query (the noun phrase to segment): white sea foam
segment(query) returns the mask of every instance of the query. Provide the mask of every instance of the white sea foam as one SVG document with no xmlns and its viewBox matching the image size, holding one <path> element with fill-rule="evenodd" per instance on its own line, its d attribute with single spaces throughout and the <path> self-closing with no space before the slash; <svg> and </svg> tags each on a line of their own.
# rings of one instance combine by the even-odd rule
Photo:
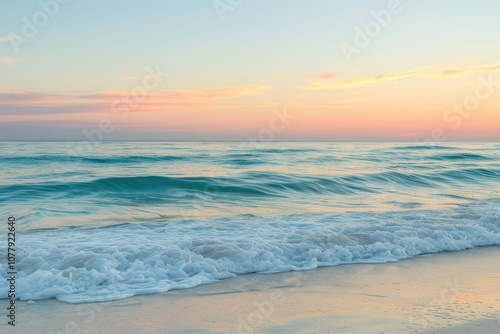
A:
<svg viewBox="0 0 500 334">
<path fill-rule="evenodd" d="M 467 206 L 443 211 L 421 210 L 401 212 L 369 213 L 355 212 L 326 215 L 296 215 L 277 218 L 241 217 L 213 220 L 197 220 L 151 225 L 125 225 L 95 229 L 72 228 L 26 232 L 20 236 L 17 251 L 17 294 L 21 300 L 38 300 L 52 298 L 71 303 L 78 303 L 115 300 L 141 294 L 147 294 L 192 287 L 251 272 L 268 273 L 313 269 L 318 267 L 352 263 L 381 263 L 401 260 L 421 254 L 461 250 L 474 247 L 500 244 L 500 210 L 498 201 L 483 201 Z M 1 248 L 0 297 L 6 299 L 8 290 L 5 258 L 6 248 Z"/>
</svg>

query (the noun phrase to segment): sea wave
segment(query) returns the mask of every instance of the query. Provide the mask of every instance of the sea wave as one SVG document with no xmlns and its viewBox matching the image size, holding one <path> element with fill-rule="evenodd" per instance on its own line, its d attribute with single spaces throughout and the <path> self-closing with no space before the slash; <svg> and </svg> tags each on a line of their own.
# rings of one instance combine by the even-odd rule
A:
<svg viewBox="0 0 500 334">
<path fill-rule="evenodd" d="M 441 161 L 452 160 L 491 160 L 491 158 L 484 155 L 468 153 L 458 153 L 456 154 L 442 154 L 436 155 L 429 157 L 429 159 L 436 160 L 443 160 Z"/>
<path fill-rule="evenodd" d="M 43 197 L 48 198 L 94 196 L 111 196 L 115 194 L 140 193 L 159 194 L 176 196 L 187 193 L 192 194 L 203 193 L 218 197 L 223 196 L 260 196 L 287 197 L 298 194 L 311 195 L 333 194 L 342 195 L 350 195 L 358 193 L 372 193 L 385 192 L 388 185 L 403 189 L 419 187 L 424 188 L 433 188 L 454 187 L 473 183 L 480 184 L 484 182 L 500 181 L 500 169 L 479 168 L 461 168 L 445 169 L 439 172 L 417 171 L 367 173 L 337 176 L 319 175 L 311 175 L 262 171 L 249 171 L 225 176 L 209 177 L 179 177 L 157 176 L 141 176 L 100 178 L 84 182 L 48 182 L 19 184 L 0 186 L 0 200 L 14 198 L 18 201 L 25 201 Z"/>
<path fill-rule="evenodd" d="M 46 163 L 86 163 L 109 164 L 125 163 L 130 164 L 145 162 L 160 162 L 176 160 L 191 159 L 194 157 L 172 156 L 173 155 L 154 156 L 134 156 L 100 157 L 71 156 L 69 155 L 35 155 L 33 156 L 18 156 L 0 157 L 0 162 L 7 163 L 18 163 L 20 164 L 41 162 Z"/>
<path fill-rule="evenodd" d="M 413 210 L 401 212 L 351 212 L 332 214 L 305 214 L 270 218 L 241 215 L 223 219 L 203 220 L 186 220 L 162 224 L 125 224 L 117 226 L 97 228 L 67 228 L 24 232 L 18 247 L 17 279 L 18 297 L 22 300 L 37 300 L 53 298 L 70 303 L 81 303 L 122 299 L 136 295 L 156 293 L 192 287 L 247 273 L 271 273 L 313 269 L 319 267 L 361 263 L 386 263 L 426 254 L 500 244 L 500 199 L 480 201 L 453 209 L 443 210 Z M 7 278 L 6 248 L 0 250 L 0 275 Z M 8 282 L 4 278 L 0 282 L 0 298 L 7 298 Z"/>
<path fill-rule="evenodd" d="M 453 150 L 458 149 L 457 147 L 449 146 L 434 145 L 428 144 L 430 145 L 418 145 L 402 146 L 398 146 L 394 147 L 394 149 L 401 150 Z"/>
</svg>

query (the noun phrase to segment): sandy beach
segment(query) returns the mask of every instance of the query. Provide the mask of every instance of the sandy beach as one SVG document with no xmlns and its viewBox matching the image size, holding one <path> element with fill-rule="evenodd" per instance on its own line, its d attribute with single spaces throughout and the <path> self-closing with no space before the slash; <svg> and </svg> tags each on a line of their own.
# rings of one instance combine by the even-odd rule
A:
<svg viewBox="0 0 500 334">
<path fill-rule="evenodd" d="M 87 304 L 68 304 L 53 300 L 17 303 L 17 324 L 13 332 L 26 333 L 136 333 L 141 332 L 170 333 L 498 333 L 500 312 L 500 270 L 498 263 L 500 247 L 492 246 L 457 252 L 426 255 L 395 263 L 346 265 L 309 271 L 280 274 L 250 274 L 213 284 L 159 294 L 139 296 L 119 301 Z M 13 330 L 4 320 L 0 327 L 2 331 Z"/>
</svg>

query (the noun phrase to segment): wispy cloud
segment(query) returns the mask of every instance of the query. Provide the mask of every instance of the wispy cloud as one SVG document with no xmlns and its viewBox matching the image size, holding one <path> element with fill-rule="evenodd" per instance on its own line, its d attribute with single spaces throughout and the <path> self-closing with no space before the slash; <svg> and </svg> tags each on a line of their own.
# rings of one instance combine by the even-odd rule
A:
<svg viewBox="0 0 500 334">
<path fill-rule="evenodd" d="M 173 99 L 179 99 L 183 100 L 190 99 L 206 99 L 210 100 L 221 99 L 227 99 L 245 96 L 251 96 L 260 95 L 274 88 L 273 86 L 248 85 L 246 86 L 235 86 L 215 88 L 210 89 L 188 90 L 180 90 L 165 94 L 165 97 Z"/>
<path fill-rule="evenodd" d="M 108 105 L 86 104 L 74 104 L 62 103 L 58 104 L 56 103 L 22 104 L 19 103 L 15 104 L 2 104 L 0 110 L 0 116 L 12 116 L 19 120 L 22 115 L 35 115 L 42 117 L 47 117 L 51 115 L 66 115 L 65 118 L 72 114 L 76 114 L 93 113 L 101 111 L 108 107 Z M 5 120 L 5 117 L 0 120 Z"/>
<path fill-rule="evenodd" d="M 493 71 L 500 70 L 500 64 L 495 64 L 497 65 L 490 65 L 476 66 L 463 68 L 459 69 L 455 69 L 442 71 L 439 74 L 444 77 L 448 77 L 452 76 L 459 75 L 471 72 L 489 71 Z"/>
<path fill-rule="evenodd" d="M 151 93 L 145 96 L 137 103 L 129 104 L 127 107 L 130 111 L 137 112 L 166 111 L 177 110 L 201 110 L 235 108 L 250 108 L 271 107 L 275 104 L 264 102 L 216 102 L 216 100 L 225 99 L 231 99 L 240 97 L 260 95 L 272 89 L 274 86 L 247 85 L 249 86 L 234 86 L 193 90 L 182 90 L 166 92 L 167 93 L 159 92 Z M 110 91 L 95 95 L 89 95 L 84 97 L 98 103 L 109 103 L 109 105 L 117 104 L 118 101 L 127 101 L 127 97 L 131 93 L 126 91 Z"/>
<path fill-rule="evenodd" d="M 37 92 L 28 92 L 10 91 L 6 93 L 0 93 L 0 105 L 8 106 L 11 113 L 22 107 L 30 113 L 38 113 L 34 108 L 40 108 L 40 114 L 51 113 L 60 113 L 65 106 L 81 106 L 81 112 L 100 112 L 117 111 L 113 109 L 125 108 L 131 112 L 185 111 L 190 110 L 209 110 L 233 108 L 257 108 L 274 107 L 275 103 L 263 102 L 220 102 L 215 100 L 233 98 L 263 94 L 273 88 L 272 86 L 249 85 L 245 86 L 224 87 L 194 90 L 184 90 L 165 92 L 152 92 L 138 99 L 132 99 L 130 91 L 108 91 L 97 94 L 89 95 L 49 94 Z M 5 85 L 6 89 L 12 86 Z M 30 109 L 26 109 L 29 105 Z"/>
<path fill-rule="evenodd" d="M 8 41 L 17 39 L 19 37 L 13 36 L 0 36 L 0 42 Z"/>
<path fill-rule="evenodd" d="M 144 112 L 157 112 L 180 111 L 207 110 L 233 109 L 256 108 L 267 108 L 276 107 L 278 104 L 266 102 L 243 102 L 239 103 L 231 102 L 193 102 L 183 101 L 173 102 L 147 100 L 131 106 L 119 104 L 117 107 L 111 107 L 103 109 L 105 111 L 114 111 L 118 110 L 122 107 L 126 108 L 128 111 L 137 113 Z"/>
<path fill-rule="evenodd" d="M 10 66 L 15 64 L 21 61 L 20 59 L 17 59 L 4 57 L 2 58 L 1 58 L 4 63 L 6 66 Z"/>
<path fill-rule="evenodd" d="M 0 93 L 0 104 L 25 105 L 38 104 L 38 105 L 58 103 L 64 102 L 68 102 L 70 100 L 66 97 L 59 96 L 37 92 L 21 92 L 19 93 Z"/>
<path fill-rule="evenodd" d="M 0 84 L 0 88 L 4 88 L 3 89 L 8 91 L 11 92 L 15 92 L 16 90 L 16 88 L 10 85 L 6 84 Z"/>
<path fill-rule="evenodd" d="M 272 89 L 274 86 L 247 85 L 249 86 L 234 86 L 192 90 L 176 90 L 164 93 L 151 93 L 144 97 L 144 99 L 151 100 L 167 101 L 168 100 L 207 100 L 228 99 L 246 96 L 251 96 L 260 95 Z M 96 99 L 111 99 L 122 98 L 123 96 L 130 95 L 130 92 L 124 91 L 108 91 L 100 94 L 84 96 L 85 98 Z"/>
<path fill-rule="evenodd" d="M 411 77 L 420 77 L 436 79 L 447 79 L 453 76 L 456 76 L 468 73 L 484 71 L 493 71 L 500 70 L 500 64 L 495 65 L 487 65 L 459 68 L 460 69 L 444 70 L 438 70 L 434 68 L 426 67 L 422 67 L 404 72 L 382 74 L 374 76 L 367 76 L 350 78 L 331 83 L 317 82 L 312 83 L 306 88 L 309 90 L 336 89 L 346 88 L 363 85 L 398 80 Z"/>
<path fill-rule="evenodd" d="M 337 76 L 339 74 L 335 72 L 325 72 L 327 73 L 324 73 L 308 74 L 302 76 L 306 78 L 321 79 L 331 79 Z"/>
<path fill-rule="evenodd" d="M 380 74 L 382 75 L 372 76 L 360 77 L 348 79 L 343 80 L 335 84 L 335 87 L 340 88 L 350 87 L 355 86 L 373 83 L 376 83 L 396 80 L 409 77 L 414 76 L 422 72 L 420 70 L 414 70 L 400 73 Z"/>
</svg>

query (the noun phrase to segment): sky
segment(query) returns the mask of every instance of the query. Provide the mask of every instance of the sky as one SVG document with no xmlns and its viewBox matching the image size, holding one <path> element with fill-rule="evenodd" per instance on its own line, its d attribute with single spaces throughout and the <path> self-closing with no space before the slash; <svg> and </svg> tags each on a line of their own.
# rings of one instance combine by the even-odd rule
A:
<svg viewBox="0 0 500 334">
<path fill-rule="evenodd" d="M 492 0 L 461 1 L 443 0 L 313 0 L 309 1 L 269 0 L 154 0 L 140 1 L 26 0 L 0 2 L 0 140 L 365 140 L 439 141 L 446 140 L 500 140 L 500 46 L 498 42 L 500 2 Z"/>
</svg>

